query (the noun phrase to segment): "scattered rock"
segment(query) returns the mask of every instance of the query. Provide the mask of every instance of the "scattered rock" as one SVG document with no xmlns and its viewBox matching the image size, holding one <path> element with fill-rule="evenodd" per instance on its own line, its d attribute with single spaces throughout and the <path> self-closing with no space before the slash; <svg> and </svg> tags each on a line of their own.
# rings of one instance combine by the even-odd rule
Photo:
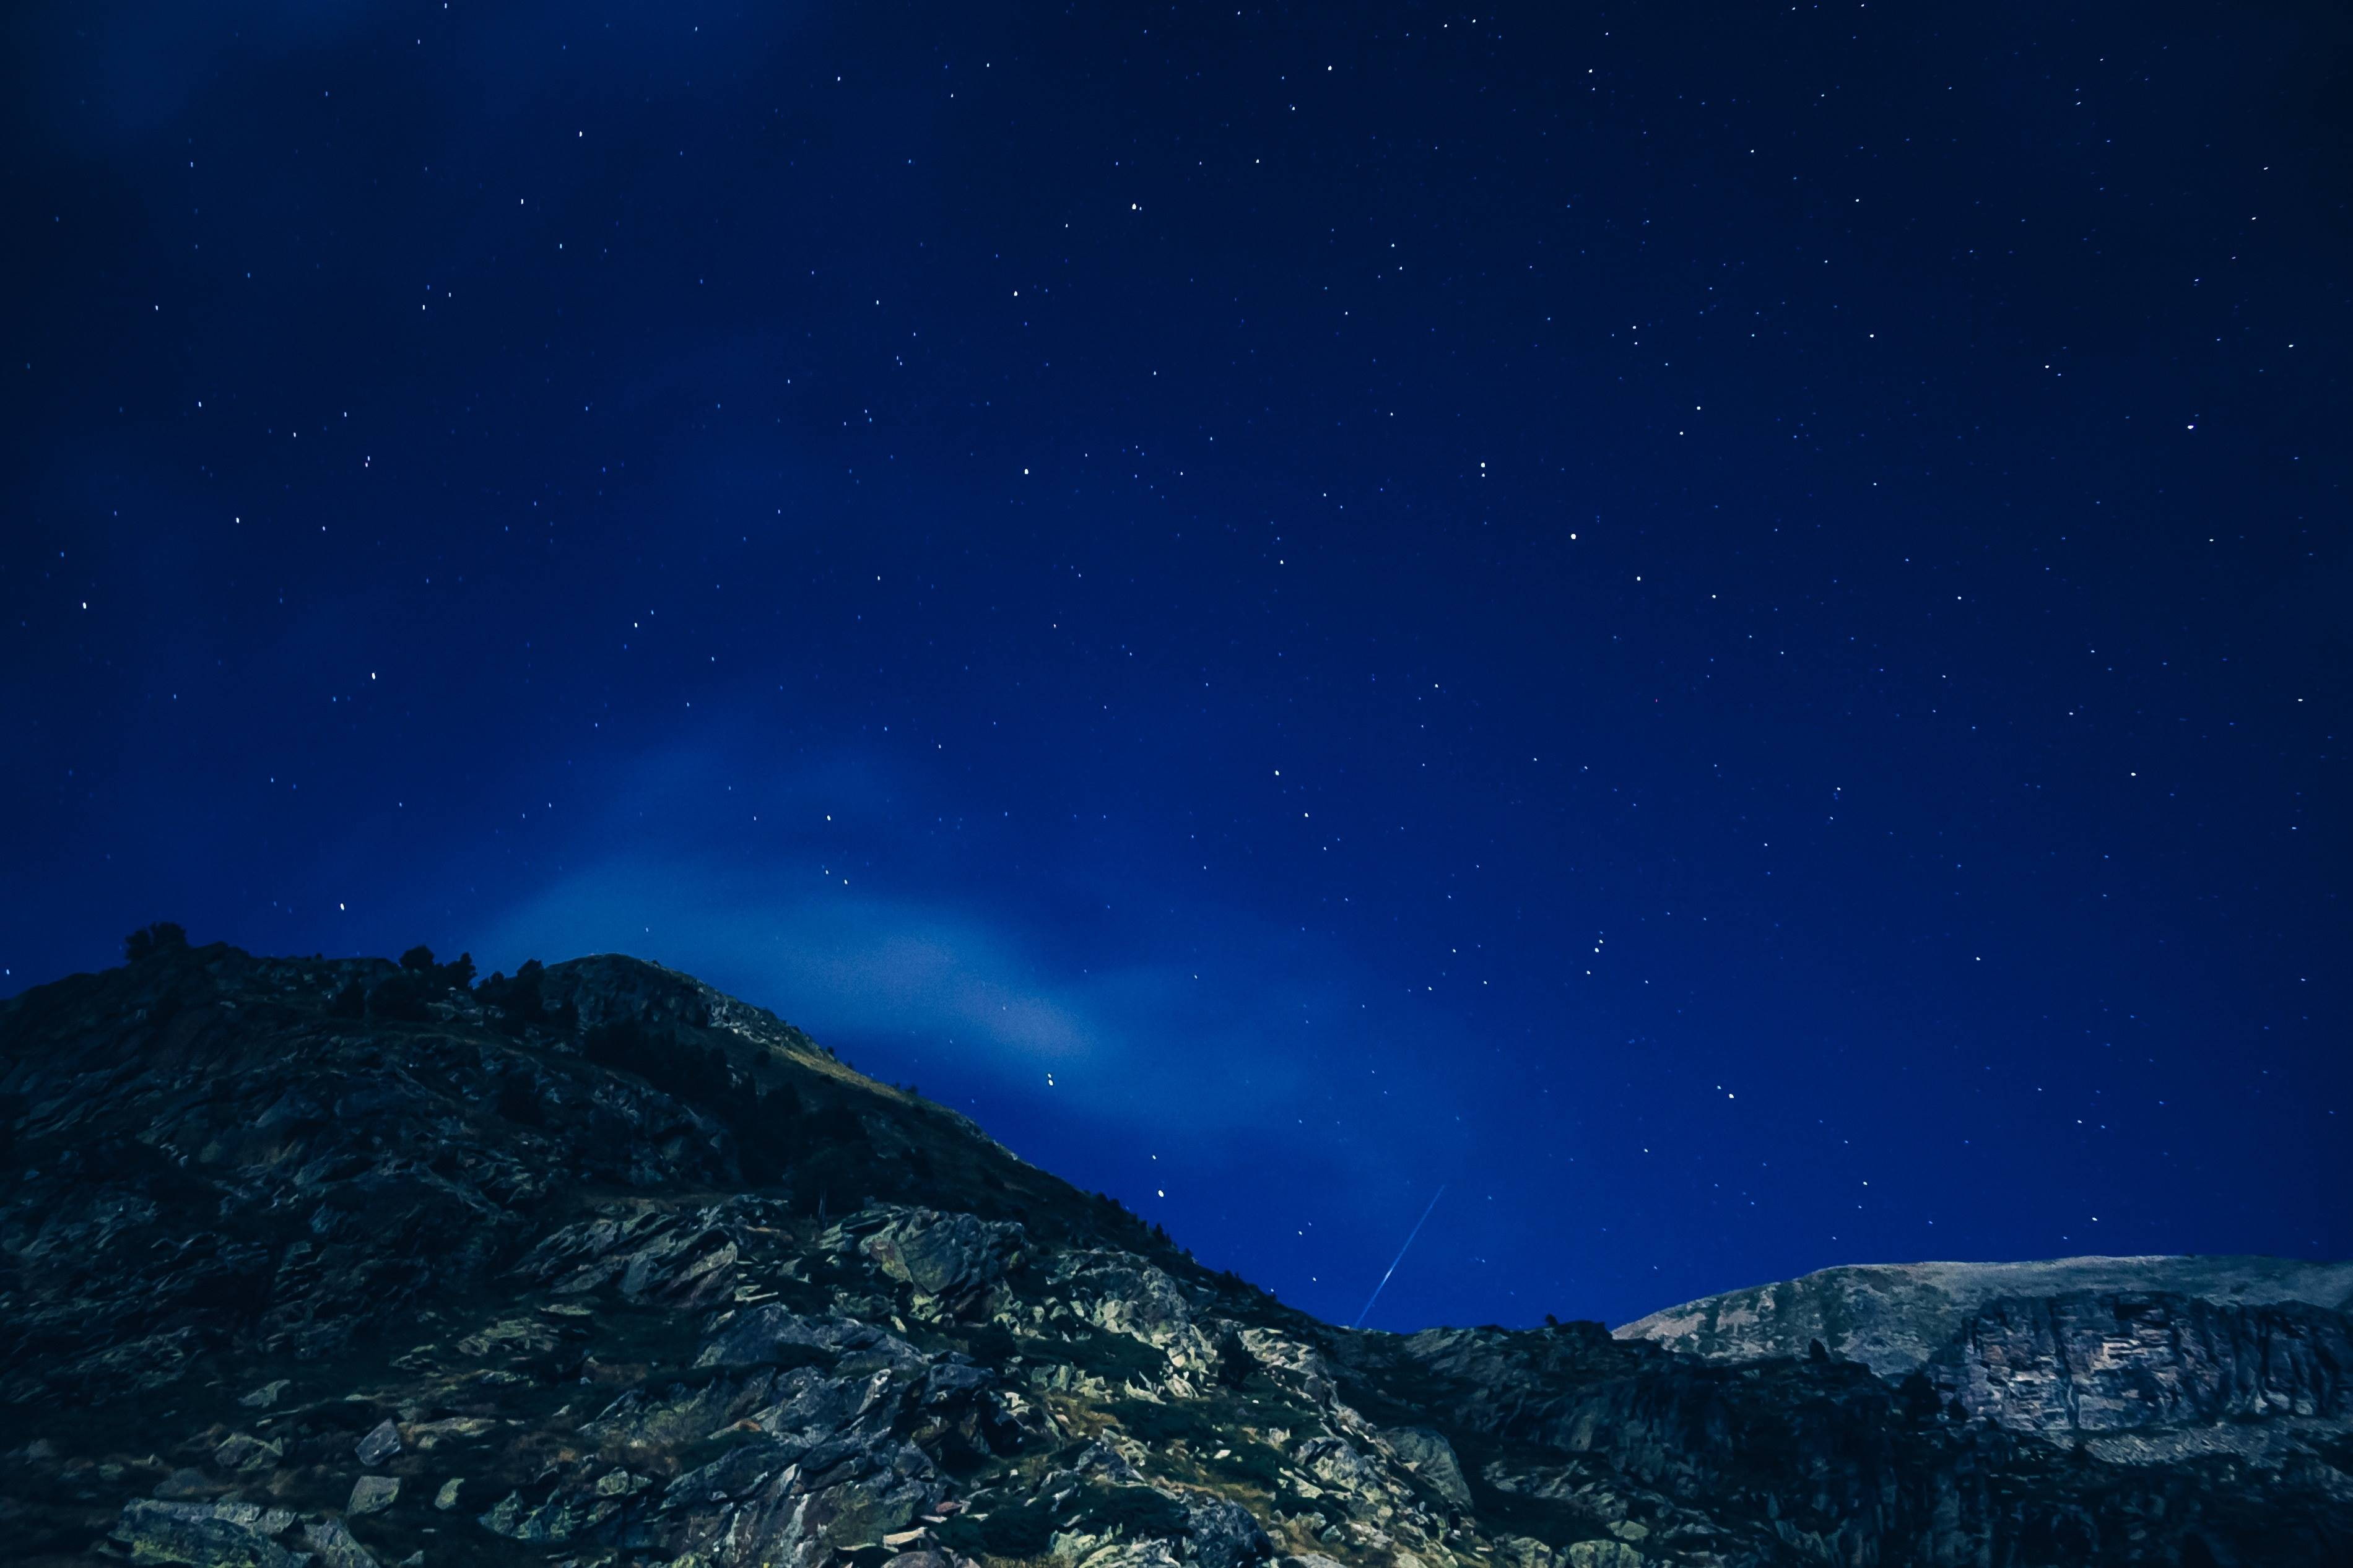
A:
<svg viewBox="0 0 2353 1568">
<path fill-rule="evenodd" d="M 528 1512 L 519 1491 L 511 1491 L 490 1510 L 477 1517 L 477 1522 L 495 1534 L 515 1537 Z"/>
<path fill-rule="evenodd" d="M 374 1559 L 340 1521 L 328 1519 L 314 1521 L 305 1526 L 304 1541 L 319 1557 L 320 1568 L 377 1568 Z"/>
<path fill-rule="evenodd" d="M 153 1495 L 164 1500 L 192 1500 L 212 1498 L 226 1489 L 223 1485 L 201 1470 L 191 1468 L 174 1469 L 155 1486 Z"/>
<path fill-rule="evenodd" d="M 197 1568 L 301 1568 L 305 1560 L 270 1540 L 270 1512 L 252 1504 L 201 1504 L 141 1500 L 125 1505 L 112 1534 L 127 1547 L 133 1562 L 185 1563 Z"/>
<path fill-rule="evenodd" d="M 414 1423 L 407 1429 L 405 1446 L 421 1452 L 427 1451 L 443 1442 L 478 1438 L 497 1429 L 498 1422 L 487 1417 L 451 1417 L 435 1421 Z"/>
<path fill-rule="evenodd" d="M 1642 1568 L 1644 1558 L 1641 1552 L 1621 1542 L 1608 1540 L 1591 1540 L 1571 1543 L 1562 1554 L 1562 1560 L 1571 1568 Z"/>
<path fill-rule="evenodd" d="M 452 1478 L 444 1482 L 436 1494 L 433 1506 L 439 1510 L 448 1511 L 455 1509 L 458 1505 L 463 1482 L 462 1478 Z"/>
<path fill-rule="evenodd" d="M 252 1408 L 269 1408 L 290 1384 L 290 1380 L 280 1378 L 268 1383 L 240 1398 L 239 1405 Z"/>
<path fill-rule="evenodd" d="M 246 1434 L 234 1434 L 214 1449 L 213 1459 L 215 1464 L 223 1469 L 243 1472 L 257 1471 L 274 1468 L 283 1457 L 283 1443 L 277 1441 L 265 1442 Z"/>
<path fill-rule="evenodd" d="M 371 1430 L 355 1445 L 354 1453 L 363 1464 L 373 1466 L 383 1462 L 400 1451 L 402 1444 L 396 1425 L 391 1418 L 385 1418 Z"/>
<path fill-rule="evenodd" d="M 391 1507 L 398 1496 L 401 1483 L 397 1478 L 379 1475 L 364 1475 L 356 1479 L 346 1507 L 347 1515 L 359 1516 L 377 1512 Z"/>
<path fill-rule="evenodd" d="M 1495 1560 L 1508 1568 L 1552 1568 L 1556 1557 L 1551 1548 L 1541 1542 L 1523 1536 L 1506 1534 L 1494 1537 Z"/>
<path fill-rule="evenodd" d="M 531 1318 L 513 1318 L 499 1321 L 458 1341 L 459 1351 L 471 1357 L 486 1357 L 493 1354 L 514 1355 L 543 1353 L 554 1349 L 560 1342 L 556 1331 L 548 1325 Z"/>
</svg>

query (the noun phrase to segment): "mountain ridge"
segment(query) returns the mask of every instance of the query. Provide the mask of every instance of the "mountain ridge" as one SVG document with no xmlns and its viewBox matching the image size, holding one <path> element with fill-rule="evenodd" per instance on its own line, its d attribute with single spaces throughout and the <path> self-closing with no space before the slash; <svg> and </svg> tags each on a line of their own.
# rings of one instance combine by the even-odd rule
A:
<svg viewBox="0 0 2353 1568">
<path fill-rule="evenodd" d="M 2333 1308 L 2137 1289 L 1976 1300 L 1945 1344 L 1900 1376 L 1824 1349 L 1733 1360 L 1688 1352 L 1590 1323 L 1362 1332 L 1323 1323 L 1194 1258 L 1155 1226 L 1019 1160 L 958 1113 L 856 1074 L 795 1026 L 670 969 L 609 954 L 476 979 L 467 961 L 268 959 L 151 928 L 126 966 L 32 988 L 0 1008 L 0 1559 L 47 1563 L 176 1563 L 200 1568 L 436 1568 L 539 1560 L 592 1568 L 1601 1568 L 1895 1563 L 2253 1564 L 2353 1558 L 2353 1321 Z"/>
</svg>

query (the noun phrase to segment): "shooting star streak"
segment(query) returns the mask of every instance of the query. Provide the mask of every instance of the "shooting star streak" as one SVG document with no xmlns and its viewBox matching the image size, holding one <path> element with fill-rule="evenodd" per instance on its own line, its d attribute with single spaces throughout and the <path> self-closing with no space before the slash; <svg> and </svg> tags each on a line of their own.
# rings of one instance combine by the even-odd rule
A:
<svg viewBox="0 0 2353 1568">
<path fill-rule="evenodd" d="M 1405 1240 L 1398 1252 L 1357 1317 L 1350 1325 L 1352 1329 L 1360 1327 L 1398 1268 L 1446 1189 L 1442 1184 Z"/>
</svg>

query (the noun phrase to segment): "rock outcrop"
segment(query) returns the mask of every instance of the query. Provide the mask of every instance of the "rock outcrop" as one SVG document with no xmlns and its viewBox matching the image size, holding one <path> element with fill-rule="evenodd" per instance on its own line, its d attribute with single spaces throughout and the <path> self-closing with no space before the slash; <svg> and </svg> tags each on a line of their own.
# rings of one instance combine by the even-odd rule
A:
<svg viewBox="0 0 2353 1568">
<path fill-rule="evenodd" d="M 1641 1339 L 1717 1362 L 1806 1355 L 1815 1341 L 1833 1355 L 1862 1363 L 1882 1375 L 1898 1377 L 1926 1365 L 1982 1310 L 1999 1301 L 2042 1300 L 2088 1293 L 2112 1296 L 2158 1293 L 2247 1307 L 2295 1302 L 2342 1311 L 2353 1310 L 2353 1262 L 2315 1263 L 2268 1257 L 2084 1257 L 2025 1263 L 1930 1263 L 1839 1267 L 1788 1280 L 1735 1290 L 1662 1310 L 1613 1331 L 1621 1339 Z"/>
<path fill-rule="evenodd" d="M 2052 1298 L 1996 1301 L 1976 1313 L 1930 1362 L 1930 1378 L 1966 1414 L 2021 1430 L 2095 1432 L 2292 1417 L 2340 1421 L 2353 1416 L 2353 1318 L 2296 1301 L 2261 1305 L 2222 1304 L 2172 1293 L 2076 1292 Z"/>
<path fill-rule="evenodd" d="M 2056 1264 L 1989 1282 L 1875 1271 L 1841 1299 L 1822 1276 L 1610 1332 L 1596 1323 L 1364 1334 L 1321 1323 L 1194 1259 L 1125 1211 L 1020 1163 L 960 1116 L 857 1075 L 785 1022 L 659 967 L 607 956 L 473 983 L 465 966 L 274 959 L 150 941 L 140 962 L 0 1003 L 0 1559 L 257 1568 L 427 1568 L 543 1560 L 588 1568 L 1644 1568 L 1655 1564 L 2248 1564 L 2353 1561 L 2353 1341 L 2327 1270 L 2242 1259 L 2157 1278 L 2147 1260 Z"/>
</svg>

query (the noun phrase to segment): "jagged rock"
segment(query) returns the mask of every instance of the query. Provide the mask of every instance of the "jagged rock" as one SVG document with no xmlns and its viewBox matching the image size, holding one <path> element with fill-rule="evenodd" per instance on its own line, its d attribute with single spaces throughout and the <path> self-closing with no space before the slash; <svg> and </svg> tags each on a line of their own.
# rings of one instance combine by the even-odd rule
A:
<svg viewBox="0 0 2353 1568">
<path fill-rule="evenodd" d="M 396 1424 L 387 1417 L 373 1428 L 355 1445 L 353 1452 L 361 1463 L 373 1466 L 383 1462 L 400 1451 L 402 1445 Z"/>
<path fill-rule="evenodd" d="M 154 1495 L 159 1499 L 183 1500 L 213 1498 L 225 1489 L 215 1479 L 194 1468 L 182 1468 L 174 1470 L 156 1485 Z"/>
<path fill-rule="evenodd" d="M 458 1507 L 463 1484 L 463 1478 L 451 1478 L 444 1482 L 436 1494 L 433 1505 L 437 1510 L 447 1512 Z"/>
<path fill-rule="evenodd" d="M 520 1525 L 531 1511 L 524 1503 L 519 1491 L 512 1491 L 478 1518 L 477 1522 L 493 1533 L 512 1538 L 517 1535 Z"/>
<path fill-rule="evenodd" d="M 1273 1543 L 1252 1514 L 1230 1500 L 1189 1493 L 1184 1496 L 1187 1557 L 1205 1568 L 1239 1568 L 1270 1556 Z"/>
<path fill-rule="evenodd" d="M 742 1313 L 712 1338 L 694 1357 L 697 1367 L 746 1367 L 807 1359 L 831 1361 L 854 1354 L 896 1369 L 912 1370 L 924 1365 L 924 1358 L 901 1337 L 877 1325 L 833 1317 L 805 1317 L 777 1304 L 765 1304 Z"/>
<path fill-rule="evenodd" d="M 1406 1467 L 1425 1480 L 1446 1501 L 1456 1508 L 1468 1509 L 1473 1500 L 1454 1451 L 1442 1434 L 1427 1427 L 1399 1427 L 1387 1434 L 1390 1447 Z"/>
<path fill-rule="evenodd" d="M 493 1324 L 458 1341 L 458 1349 L 466 1355 L 476 1357 L 538 1353 L 554 1349 L 560 1339 L 552 1326 L 533 1318 L 512 1318 Z"/>
<path fill-rule="evenodd" d="M 304 1541 L 317 1555 L 320 1568 L 377 1568 L 374 1559 L 339 1520 L 326 1519 L 311 1521 L 304 1527 Z"/>
<path fill-rule="evenodd" d="M 245 1434 L 234 1434 L 214 1449 L 213 1462 L 221 1468 L 235 1471 L 258 1471 L 274 1467 L 283 1457 L 283 1444 L 276 1441 L 265 1442 Z"/>
<path fill-rule="evenodd" d="M 1070 1255 L 1055 1259 L 1050 1272 L 1054 1283 L 1069 1290 L 1074 1306 L 1086 1321 L 1110 1332 L 1125 1335 L 1164 1351 L 1175 1366 L 1215 1365 L 1219 1347 L 1195 1324 L 1193 1307 L 1186 1293 L 1166 1271 L 1129 1256 L 1097 1252 Z"/>
<path fill-rule="evenodd" d="M 364 1475 L 356 1479 L 346 1505 L 347 1515 L 359 1516 L 380 1511 L 391 1506 L 397 1499 L 401 1483 L 396 1477 Z"/>
<path fill-rule="evenodd" d="M 1505 1568 L 1552 1568 L 1556 1559 L 1553 1550 L 1544 1542 L 1524 1536 L 1505 1534 L 1495 1537 L 1493 1543 L 1496 1561 Z"/>
<path fill-rule="evenodd" d="M 197 1568 L 301 1568 L 305 1560 L 270 1538 L 291 1523 L 291 1515 L 277 1516 L 257 1505 L 234 1503 L 203 1504 L 142 1500 L 124 1505 L 112 1534 L 125 1545 L 134 1562 L 184 1563 Z"/>
<path fill-rule="evenodd" d="M 1641 1568 L 1645 1558 L 1639 1551 L 1620 1542 L 1607 1540 L 1587 1540 L 1570 1543 L 1559 1556 L 1568 1568 Z"/>
<path fill-rule="evenodd" d="M 460 1416 L 412 1424 L 407 1429 L 404 1445 L 421 1452 L 429 1451 L 444 1443 L 476 1439 L 497 1430 L 498 1423 L 491 1418 Z"/>
<path fill-rule="evenodd" d="M 966 1296 L 994 1281 L 1018 1258 L 1025 1237 L 1019 1225 L 987 1223 L 969 1214 L 945 1215 L 919 1209 L 901 1212 L 860 1242 L 860 1249 L 890 1278 L 910 1284 L 923 1297 Z"/>
<path fill-rule="evenodd" d="M 286 1388 L 290 1385 L 290 1380 L 281 1378 L 271 1381 L 241 1397 L 238 1404 L 250 1408 L 267 1408 L 274 1405 Z"/>
</svg>

